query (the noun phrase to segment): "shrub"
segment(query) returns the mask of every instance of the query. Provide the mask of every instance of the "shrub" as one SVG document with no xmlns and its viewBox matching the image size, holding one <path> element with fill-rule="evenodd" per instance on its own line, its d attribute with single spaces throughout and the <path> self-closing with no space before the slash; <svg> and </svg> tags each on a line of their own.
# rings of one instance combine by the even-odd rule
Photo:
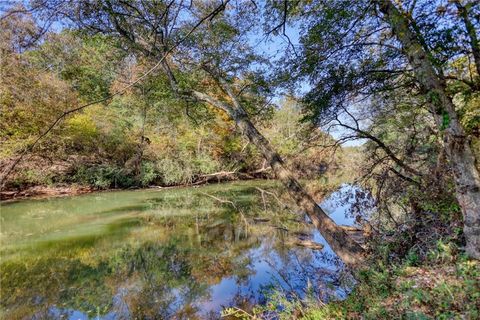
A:
<svg viewBox="0 0 480 320">
<path fill-rule="evenodd" d="M 96 166 L 88 167 L 83 166 L 79 167 L 75 173 L 73 177 L 74 182 L 92 186 L 97 189 L 120 188 L 126 188 L 135 185 L 134 179 L 129 175 L 128 175 L 124 169 L 116 166 L 106 165 L 100 165 Z"/>
<path fill-rule="evenodd" d="M 51 173 L 45 173 L 40 170 L 32 169 L 24 169 L 26 170 L 19 171 L 8 185 L 10 187 L 17 188 L 21 189 L 26 187 L 40 185 L 49 185 L 53 183 L 53 178 Z"/>
<path fill-rule="evenodd" d="M 181 162 L 173 159 L 168 158 L 164 158 L 157 162 L 159 173 L 163 184 L 168 185 L 183 183 L 188 180 L 192 175 L 189 169 L 184 167 Z"/>
<path fill-rule="evenodd" d="M 142 186 L 147 186 L 154 182 L 155 180 L 159 175 L 157 171 L 157 169 L 154 163 L 150 162 L 146 162 L 141 164 L 141 172 L 138 183 Z"/>
</svg>

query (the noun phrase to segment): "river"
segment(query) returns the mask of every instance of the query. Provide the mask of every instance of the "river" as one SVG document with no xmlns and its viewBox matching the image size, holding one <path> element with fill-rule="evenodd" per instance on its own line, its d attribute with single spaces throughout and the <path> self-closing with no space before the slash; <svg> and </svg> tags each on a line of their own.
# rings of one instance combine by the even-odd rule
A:
<svg viewBox="0 0 480 320">
<path fill-rule="evenodd" d="M 327 302 L 333 299 L 343 299 L 351 289 L 353 280 L 319 233 L 300 215 L 293 213 L 283 199 L 276 196 L 279 186 L 270 181 L 247 181 L 211 185 L 193 188 L 153 189 L 94 193 L 71 197 L 29 200 L 2 204 L 0 213 L 1 229 L 0 239 L 1 311 L 2 318 L 9 319 L 190 319 L 218 318 L 225 307 L 237 306 L 248 310 L 253 304 L 264 304 L 273 300 L 304 298 L 316 299 Z M 328 197 L 320 204 L 338 224 L 353 225 L 353 219 L 345 215 L 353 204 L 339 200 L 340 193 L 348 192 L 354 188 L 346 185 Z M 309 239 L 325 245 L 324 250 L 314 250 L 296 245 L 297 239 Z"/>
</svg>

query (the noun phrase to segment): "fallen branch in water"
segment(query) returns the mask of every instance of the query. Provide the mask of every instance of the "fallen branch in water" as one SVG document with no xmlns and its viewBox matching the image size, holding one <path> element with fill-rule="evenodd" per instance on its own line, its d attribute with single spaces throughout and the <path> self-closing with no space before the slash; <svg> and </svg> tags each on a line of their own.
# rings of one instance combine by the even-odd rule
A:
<svg viewBox="0 0 480 320">
<path fill-rule="evenodd" d="M 231 204 L 237 211 L 238 209 L 234 202 L 233 202 L 229 200 L 225 200 L 209 194 L 204 192 L 200 192 L 200 193 L 213 199 L 221 203 Z"/>
<path fill-rule="evenodd" d="M 237 169 L 236 169 L 232 171 L 222 171 L 209 174 L 200 175 L 200 178 L 204 178 L 215 177 L 229 175 L 235 174 L 237 171 Z"/>
<path fill-rule="evenodd" d="M 342 225 L 340 226 L 343 230 L 348 231 L 363 231 L 363 229 L 356 227 L 352 226 L 348 226 Z"/>
<path fill-rule="evenodd" d="M 298 240 L 294 242 L 295 245 L 305 247 L 314 250 L 322 250 L 324 247 L 324 245 L 310 240 Z"/>
<path fill-rule="evenodd" d="M 285 203 L 281 201 L 277 195 L 273 192 L 268 191 L 264 189 L 257 187 L 254 188 L 261 192 L 262 196 L 262 199 L 264 199 L 264 194 L 267 194 L 272 196 L 276 199 L 279 204 L 283 206 L 283 208 L 288 208 L 288 207 Z"/>
<path fill-rule="evenodd" d="M 228 204 L 230 204 L 240 215 L 245 224 L 246 228 L 247 227 L 250 225 L 247 220 L 243 212 L 237 207 L 233 201 L 223 199 L 212 195 L 204 192 L 200 192 L 200 193 L 213 199 L 221 203 Z"/>
<path fill-rule="evenodd" d="M 271 169 L 270 166 L 266 168 L 262 168 L 251 172 L 238 172 L 238 168 L 232 171 L 221 171 L 217 172 L 198 176 L 198 181 L 192 183 L 189 185 L 198 185 L 207 183 L 213 181 L 219 182 L 227 180 L 233 180 L 242 178 L 245 179 L 253 179 L 258 178 L 260 173 L 262 173 Z"/>
</svg>

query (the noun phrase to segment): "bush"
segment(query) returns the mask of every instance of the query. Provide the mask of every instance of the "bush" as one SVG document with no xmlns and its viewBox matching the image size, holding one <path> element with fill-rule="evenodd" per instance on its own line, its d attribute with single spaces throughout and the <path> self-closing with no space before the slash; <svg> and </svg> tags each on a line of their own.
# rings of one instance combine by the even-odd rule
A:
<svg viewBox="0 0 480 320">
<path fill-rule="evenodd" d="M 193 169 L 193 171 L 197 174 L 205 174 L 212 173 L 216 171 L 218 171 L 221 166 L 219 163 L 210 156 L 207 154 L 203 153 L 199 155 L 192 161 Z"/>
<path fill-rule="evenodd" d="M 51 185 L 53 182 L 53 178 L 51 173 L 47 173 L 34 169 L 24 169 L 26 170 L 19 171 L 11 181 L 8 185 L 8 187 L 17 188 L 22 189 L 30 186 L 43 185 Z"/>
<path fill-rule="evenodd" d="M 166 185 L 171 185 L 183 183 L 187 182 L 193 176 L 189 169 L 184 166 L 181 162 L 173 159 L 168 158 L 164 158 L 157 163 L 162 183 Z"/>
<path fill-rule="evenodd" d="M 104 165 L 95 166 L 89 167 L 82 166 L 78 168 L 73 177 L 74 182 L 91 186 L 97 189 L 120 188 L 127 188 L 135 185 L 135 181 L 130 175 L 126 173 L 125 169 L 116 166 Z"/>
<path fill-rule="evenodd" d="M 153 183 L 159 175 L 156 168 L 154 163 L 148 162 L 142 163 L 140 176 L 138 180 L 139 184 L 144 187 L 149 185 Z"/>
</svg>

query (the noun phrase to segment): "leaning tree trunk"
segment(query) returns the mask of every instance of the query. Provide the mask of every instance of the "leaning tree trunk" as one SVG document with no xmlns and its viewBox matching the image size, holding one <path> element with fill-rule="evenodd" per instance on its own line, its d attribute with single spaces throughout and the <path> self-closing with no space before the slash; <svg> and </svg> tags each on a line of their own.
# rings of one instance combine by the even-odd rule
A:
<svg viewBox="0 0 480 320">
<path fill-rule="evenodd" d="M 415 35 L 410 29 L 407 18 L 402 14 L 390 0 L 376 0 L 380 10 L 384 15 L 392 30 L 402 45 L 404 52 L 413 68 L 417 80 L 426 92 L 428 101 L 434 115 L 438 129 L 444 133 L 445 142 L 444 146 L 453 170 L 457 199 L 461 208 L 464 219 L 464 233 L 466 240 L 466 252 L 472 257 L 480 259 L 480 176 L 475 164 L 475 158 L 470 146 L 470 142 L 465 133 L 460 123 L 452 100 L 446 93 L 444 81 L 439 77 L 430 60 L 428 54 L 422 46 Z"/>
<path fill-rule="evenodd" d="M 304 189 L 285 166 L 283 161 L 280 156 L 271 146 L 267 139 L 260 133 L 249 119 L 247 114 L 227 84 L 223 81 L 219 80 L 222 86 L 232 100 L 233 104 L 228 104 L 215 99 L 208 95 L 197 91 L 192 91 L 191 94 L 198 99 L 208 103 L 217 108 L 224 110 L 235 122 L 237 126 L 259 150 L 268 162 L 277 177 L 287 189 L 289 193 L 299 207 L 305 211 L 314 225 L 320 232 L 336 254 L 348 265 L 355 266 L 362 263 L 364 251 L 358 243 L 357 243 L 322 210 L 308 193 Z"/>
</svg>

